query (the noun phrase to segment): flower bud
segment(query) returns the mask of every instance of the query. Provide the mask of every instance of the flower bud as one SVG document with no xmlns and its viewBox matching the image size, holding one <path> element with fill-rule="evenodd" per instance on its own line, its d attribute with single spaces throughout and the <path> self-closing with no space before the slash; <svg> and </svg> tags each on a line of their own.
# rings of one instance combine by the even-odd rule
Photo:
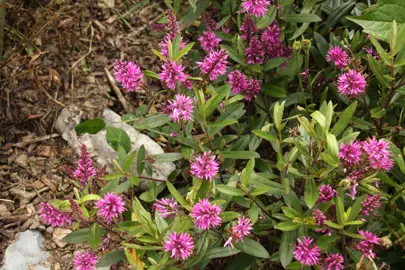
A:
<svg viewBox="0 0 405 270">
<path fill-rule="evenodd" d="M 349 186 L 350 188 L 350 186 L 352 182 L 350 179 L 344 179 L 339 183 L 339 187 L 344 188 L 342 189 L 347 189 Z"/>
<path fill-rule="evenodd" d="M 392 242 L 390 238 L 388 237 L 390 236 L 385 236 L 381 238 L 380 239 L 381 245 L 386 249 L 388 249 L 392 247 Z"/>
<path fill-rule="evenodd" d="M 311 40 L 309 39 L 302 39 L 301 44 L 304 51 L 308 52 L 310 50 L 311 44 Z"/>
<path fill-rule="evenodd" d="M 296 40 L 297 41 L 294 41 L 293 45 L 293 49 L 294 53 L 298 53 L 296 54 L 300 53 L 300 52 L 302 48 L 301 42 Z"/>
</svg>

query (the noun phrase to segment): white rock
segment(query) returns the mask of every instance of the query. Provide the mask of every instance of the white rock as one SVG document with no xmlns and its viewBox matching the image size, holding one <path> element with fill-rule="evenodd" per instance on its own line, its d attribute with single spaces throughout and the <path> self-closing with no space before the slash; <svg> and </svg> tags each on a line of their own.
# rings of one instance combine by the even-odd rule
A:
<svg viewBox="0 0 405 270">
<path fill-rule="evenodd" d="M 76 152 L 79 156 L 80 152 L 80 145 L 85 144 L 88 148 L 91 156 L 95 157 L 97 163 L 101 166 L 107 163 L 109 172 L 113 167 L 112 159 L 118 160 L 118 156 L 114 149 L 109 146 L 106 141 L 106 130 L 101 131 L 94 135 L 86 134 L 78 136 L 75 131 L 75 126 L 80 123 L 82 112 L 75 112 L 64 107 L 55 124 L 56 129 L 68 143 Z M 113 111 L 106 109 L 103 113 L 103 118 L 106 124 L 110 126 L 123 129 L 128 135 L 131 141 L 131 151 L 138 150 L 143 144 L 147 155 L 152 155 L 165 153 L 159 144 L 149 137 L 141 133 L 128 124 L 121 122 L 121 117 Z M 175 165 L 171 162 L 162 163 L 156 162 L 152 165 L 153 171 L 152 177 L 161 180 L 166 180 L 169 174 L 175 169 Z M 148 181 L 141 181 L 141 189 L 147 189 L 148 185 Z M 136 164 L 134 163 L 132 167 L 132 172 L 136 175 Z"/>
<path fill-rule="evenodd" d="M 15 241 L 6 249 L 3 262 L 3 265 L 0 270 L 44 270 L 49 270 L 51 269 L 49 265 L 46 261 L 50 254 L 42 249 L 43 247 L 44 238 L 40 232 L 36 231 L 28 230 L 17 235 Z"/>
<path fill-rule="evenodd" d="M 52 239 L 56 245 L 57 243 L 57 245 L 62 248 L 68 244 L 69 243 L 65 243 L 67 242 L 62 241 L 63 238 L 72 232 L 71 230 L 67 229 L 59 228 L 55 228 L 54 232 L 53 233 Z"/>
</svg>

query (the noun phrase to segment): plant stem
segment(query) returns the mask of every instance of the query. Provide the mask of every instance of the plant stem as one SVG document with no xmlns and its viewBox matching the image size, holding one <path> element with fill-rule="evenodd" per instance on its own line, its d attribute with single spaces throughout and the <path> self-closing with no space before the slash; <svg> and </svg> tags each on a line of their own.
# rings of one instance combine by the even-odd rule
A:
<svg viewBox="0 0 405 270">
<path fill-rule="evenodd" d="M 344 259 L 345 269 L 349 268 L 348 267 L 348 258 L 346 248 L 346 235 L 342 233 L 342 250 L 344 257 Z"/>
<path fill-rule="evenodd" d="M 6 4 L 6 0 L 0 0 L 0 61 L 4 60 L 3 59 L 4 38 L 4 34 L 5 20 L 6 10 L 5 6 Z"/>
<path fill-rule="evenodd" d="M 274 221 L 276 221 L 267 210 L 264 209 L 252 196 L 248 195 L 249 198 L 260 208 L 263 212 L 264 213 L 271 219 Z"/>
</svg>

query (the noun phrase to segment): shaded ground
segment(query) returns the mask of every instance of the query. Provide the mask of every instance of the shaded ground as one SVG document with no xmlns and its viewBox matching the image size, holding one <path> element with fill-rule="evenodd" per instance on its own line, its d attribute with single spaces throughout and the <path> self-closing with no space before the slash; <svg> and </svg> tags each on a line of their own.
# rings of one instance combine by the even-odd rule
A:
<svg viewBox="0 0 405 270">
<path fill-rule="evenodd" d="M 4 61 L 0 62 L 0 262 L 2 259 L 4 250 L 18 232 L 28 229 L 37 229 L 42 231 L 48 239 L 46 247 L 61 258 L 54 265 L 55 269 L 70 269 L 73 249 L 68 246 L 60 248 L 51 239 L 53 230 L 40 224 L 37 213 L 39 202 L 54 198 L 61 198 L 71 192 L 71 186 L 63 171 L 63 165 L 73 165 L 76 160 L 72 150 L 53 130 L 56 118 L 63 107 L 75 106 L 84 111 L 89 118 L 98 116 L 104 108 L 109 107 L 120 113 L 126 113 L 113 90 L 104 69 L 110 69 L 115 59 L 121 58 L 130 59 L 138 63 L 142 68 L 157 71 L 157 59 L 151 52 L 151 47 L 156 47 L 159 40 L 148 33 L 148 25 L 160 18 L 164 10 L 163 0 L 151 4 L 144 0 L 140 5 L 135 1 L 115 1 L 115 8 L 100 7 L 97 0 L 77 1 L 52 1 L 48 3 L 34 1 L 26 7 L 18 0 L 9 0 L 7 6 L 6 37 L 4 51 Z M 131 111 L 145 102 L 145 97 L 141 94 L 124 95 Z"/>
</svg>

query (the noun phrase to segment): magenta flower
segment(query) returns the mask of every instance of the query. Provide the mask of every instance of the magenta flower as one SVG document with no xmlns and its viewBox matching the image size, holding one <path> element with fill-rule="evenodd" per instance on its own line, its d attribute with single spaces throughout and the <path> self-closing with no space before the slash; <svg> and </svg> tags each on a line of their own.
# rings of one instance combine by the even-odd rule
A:
<svg viewBox="0 0 405 270">
<path fill-rule="evenodd" d="M 355 70 L 349 70 L 349 72 L 347 73 L 342 74 L 339 76 L 337 85 L 338 89 L 341 94 L 344 94 L 350 97 L 355 97 L 365 92 L 365 89 L 367 85 L 366 81 L 363 75 Z"/>
<path fill-rule="evenodd" d="M 197 64 L 200 68 L 202 74 L 206 74 L 210 79 L 212 81 L 216 79 L 221 75 L 225 74 L 227 69 L 227 63 L 228 65 L 227 59 L 228 55 L 226 54 L 225 50 L 222 49 L 218 51 L 212 51 L 204 58 L 203 62 L 197 62 Z"/>
<path fill-rule="evenodd" d="M 185 72 L 184 74 L 184 67 L 180 64 L 175 63 L 177 62 L 171 61 L 166 61 L 162 66 L 162 70 L 160 74 L 159 72 L 159 79 L 164 82 L 166 86 L 170 89 L 175 89 L 176 87 L 176 83 L 179 82 L 183 84 L 185 84 L 187 79 L 187 76 Z"/>
<path fill-rule="evenodd" d="M 173 120 L 174 122 L 179 123 L 183 121 L 186 122 L 190 120 L 192 115 L 194 106 L 191 98 L 185 95 L 180 94 L 176 94 L 175 99 L 176 100 L 170 100 L 168 101 L 169 105 L 167 107 L 168 112 L 170 113 L 169 115 Z"/>
<path fill-rule="evenodd" d="M 278 57 L 289 57 L 290 51 L 289 49 L 285 48 L 281 40 L 281 30 L 277 24 L 276 23 L 272 23 L 271 25 L 267 27 L 265 31 L 264 30 L 261 36 L 261 39 L 266 52 L 266 56 L 271 59 L 271 58 Z"/>
<path fill-rule="evenodd" d="M 81 152 L 80 157 L 77 168 L 71 173 L 72 177 L 76 179 L 84 186 L 86 186 L 92 177 L 96 177 L 97 173 L 96 169 L 94 168 L 92 160 L 88 151 L 86 145 L 83 144 L 81 147 Z"/>
<path fill-rule="evenodd" d="M 240 27 L 240 31 L 242 39 L 246 40 L 247 39 L 251 39 L 256 31 L 257 29 L 253 20 L 250 16 L 246 16 L 241 26 Z"/>
<path fill-rule="evenodd" d="M 166 13 L 168 20 L 167 28 L 168 32 L 163 39 L 163 40 L 159 45 L 161 54 L 165 56 L 167 58 L 169 57 L 168 48 L 168 43 L 169 41 L 173 42 L 176 36 L 180 35 L 180 28 L 174 14 L 171 10 L 167 10 Z M 180 45 L 179 49 L 180 49 L 184 48 L 187 44 L 188 43 L 182 41 L 184 40 L 180 36 Z"/>
<path fill-rule="evenodd" d="M 351 185 L 350 183 L 349 190 L 350 192 L 345 195 L 347 195 L 353 200 L 354 200 L 357 193 L 358 182 L 356 180 L 352 179 L 350 179 L 351 181 Z"/>
<path fill-rule="evenodd" d="M 391 154 L 389 150 L 389 142 L 382 140 L 377 140 L 374 136 L 373 138 L 369 138 L 364 142 L 362 144 L 364 152 L 368 155 L 368 158 L 370 163 L 370 167 L 377 170 L 383 170 L 388 171 L 395 165 L 391 159 Z"/>
<path fill-rule="evenodd" d="M 166 240 L 163 247 L 165 252 L 171 252 L 171 256 L 169 257 L 173 258 L 173 256 L 176 260 L 183 259 L 181 260 L 186 260 L 192 253 L 194 246 L 194 242 L 192 238 L 189 234 L 185 233 L 178 234 L 174 232 L 172 232 L 169 236 L 168 240 Z"/>
<path fill-rule="evenodd" d="M 245 53 L 247 59 L 247 63 L 250 64 L 262 64 L 264 61 L 265 51 L 261 43 L 256 36 L 252 38 L 249 44 L 248 48 L 246 48 Z"/>
<path fill-rule="evenodd" d="M 244 10 L 246 12 L 257 17 L 261 17 L 265 15 L 268 9 L 268 7 L 270 4 L 270 2 L 266 0 L 243 0 L 242 3 L 242 7 Z"/>
<path fill-rule="evenodd" d="M 345 268 L 344 264 L 343 266 L 344 260 L 343 256 L 337 253 L 331 253 L 329 254 L 328 254 L 324 261 L 324 263 L 321 267 L 322 270 L 341 270 Z"/>
<path fill-rule="evenodd" d="M 316 225 L 324 227 L 326 223 L 326 217 L 322 211 L 318 209 L 315 209 L 312 214 L 315 221 Z M 315 231 L 323 233 L 328 233 L 326 234 L 331 235 L 330 229 L 328 228 L 323 228 L 321 229 L 315 229 Z"/>
<path fill-rule="evenodd" d="M 214 49 L 218 48 L 219 44 L 221 41 L 221 39 L 216 36 L 215 33 L 216 32 L 209 31 L 205 31 L 202 36 L 199 37 L 199 42 L 200 40 L 201 47 L 204 51 L 208 52 Z"/>
<path fill-rule="evenodd" d="M 375 255 L 373 251 L 374 245 L 380 245 L 380 238 L 379 238 L 371 233 L 371 232 L 359 230 L 359 234 L 360 234 L 365 238 L 361 240 L 360 240 L 355 247 L 356 247 L 356 249 L 363 253 L 365 257 L 374 259 Z"/>
<path fill-rule="evenodd" d="M 231 234 L 227 241 L 225 242 L 224 246 L 229 246 L 233 247 L 233 245 L 232 241 L 234 241 L 234 243 L 241 241 L 243 242 L 243 238 L 250 235 L 253 229 L 252 227 L 253 225 L 250 219 L 242 216 L 238 218 L 238 221 L 236 225 L 232 226 L 230 230 Z"/>
<path fill-rule="evenodd" d="M 125 211 L 125 204 L 122 198 L 119 196 L 113 193 L 106 193 L 101 199 L 97 201 L 95 209 L 96 208 L 98 211 L 98 215 L 104 218 L 107 222 L 107 223 L 111 223 L 113 219 L 117 218 L 121 213 Z"/>
<path fill-rule="evenodd" d="M 163 218 L 167 218 L 171 216 L 176 216 L 177 212 L 178 214 L 179 207 L 177 202 L 172 198 L 163 198 L 159 200 L 156 200 L 156 203 L 153 205 L 156 210 L 160 213 Z"/>
<path fill-rule="evenodd" d="M 363 214 L 365 216 L 369 216 L 371 212 L 372 212 L 376 209 L 380 209 L 380 205 L 381 195 L 379 194 L 372 196 L 366 194 L 366 199 L 362 202 L 361 203 L 361 214 Z"/>
<path fill-rule="evenodd" d="M 260 93 L 260 81 L 256 79 L 252 78 L 251 77 L 248 81 L 248 85 L 244 92 L 245 95 L 245 99 L 248 101 L 252 101 L 251 100 L 256 98 L 258 93 Z"/>
<path fill-rule="evenodd" d="M 205 12 L 202 16 L 203 19 L 205 23 L 206 27 L 208 31 L 215 31 L 217 27 L 217 24 L 215 20 L 213 19 L 212 18 L 209 14 L 210 13 Z"/>
<path fill-rule="evenodd" d="M 215 204 L 211 205 L 208 199 L 207 198 L 203 199 L 202 199 L 194 205 L 191 212 L 191 216 L 193 217 L 195 225 L 199 228 L 203 230 L 207 230 L 211 227 L 216 227 L 220 225 L 221 223 L 221 219 L 219 216 L 222 210 L 219 206 Z"/>
<path fill-rule="evenodd" d="M 143 74 L 140 68 L 134 63 L 130 61 L 117 60 L 114 66 L 114 74 L 115 78 L 122 86 L 126 91 L 131 92 L 135 91 L 142 86 L 143 80 Z"/>
<path fill-rule="evenodd" d="M 319 196 L 318 201 L 319 203 L 326 202 L 330 201 L 336 194 L 337 193 L 336 190 L 333 189 L 332 186 L 323 184 L 319 188 Z"/>
<path fill-rule="evenodd" d="M 219 163 L 216 159 L 216 156 L 210 152 L 204 152 L 203 154 L 196 157 L 190 164 L 190 174 L 199 178 L 200 179 L 210 180 L 216 176 L 218 174 L 219 170 Z"/>
<path fill-rule="evenodd" d="M 85 253 L 77 253 L 74 258 L 73 263 L 75 270 L 94 270 L 98 261 L 96 256 L 92 253 L 88 252 L 83 252 Z"/>
<path fill-rule="evenodd" d="M 303 237 L 303 239 L 298 239 L 298 244 L 295 251 L 293 252 L 294 256 L 295 259 L 301 263 L 301 264 L 310 266 L 317 265 L 319 261 L 320 257 L 320 251 L 318 247 L 314 244 L 312 244 L 313 240 L 312 238 L 308 237 Z"/>
<path fill-rule="evenodd" d="M 229 81 L 231 84 L 231 91 L 236 94 L 240 93 L 244 91 L 248 88 L 248 82 L 245 75 L 243 74 L 239 71 L 237 70 L 233 70 L 235 71 L 230 72 L 228 76 Z"/>
<path fill-rule="evenodd" d="M 49 225 L 53 227 L 56 227 L 61 226 L 65 224 L 69 226 L 70 225 L 72 224 L 72 213 L 66 212 L 54 207 L 48 203 L 41 202 L 40 206 L 39 213 L 44 223 Z"/>
<path fill-rule="evenodd" d="M 354 141 L 356 142 L 352 142 L 349 144 L 341 144 L 340 147 L 339 156 L 340 160 L 344 161 L 348 166 L 352 166 L 357 165 L 360 163 L 362 154 L 362 147 L 361 143 Z"/>
<path fill-rule="evenodd" d="M 335 47 L 330 48 L 327 54 L 326 59 L 329 62 L 333 62 L 337 68 L 342 69 L 344 69 L 348 64 L 348 54 L 338 46 L 333 46 Z"/>
</svg>

